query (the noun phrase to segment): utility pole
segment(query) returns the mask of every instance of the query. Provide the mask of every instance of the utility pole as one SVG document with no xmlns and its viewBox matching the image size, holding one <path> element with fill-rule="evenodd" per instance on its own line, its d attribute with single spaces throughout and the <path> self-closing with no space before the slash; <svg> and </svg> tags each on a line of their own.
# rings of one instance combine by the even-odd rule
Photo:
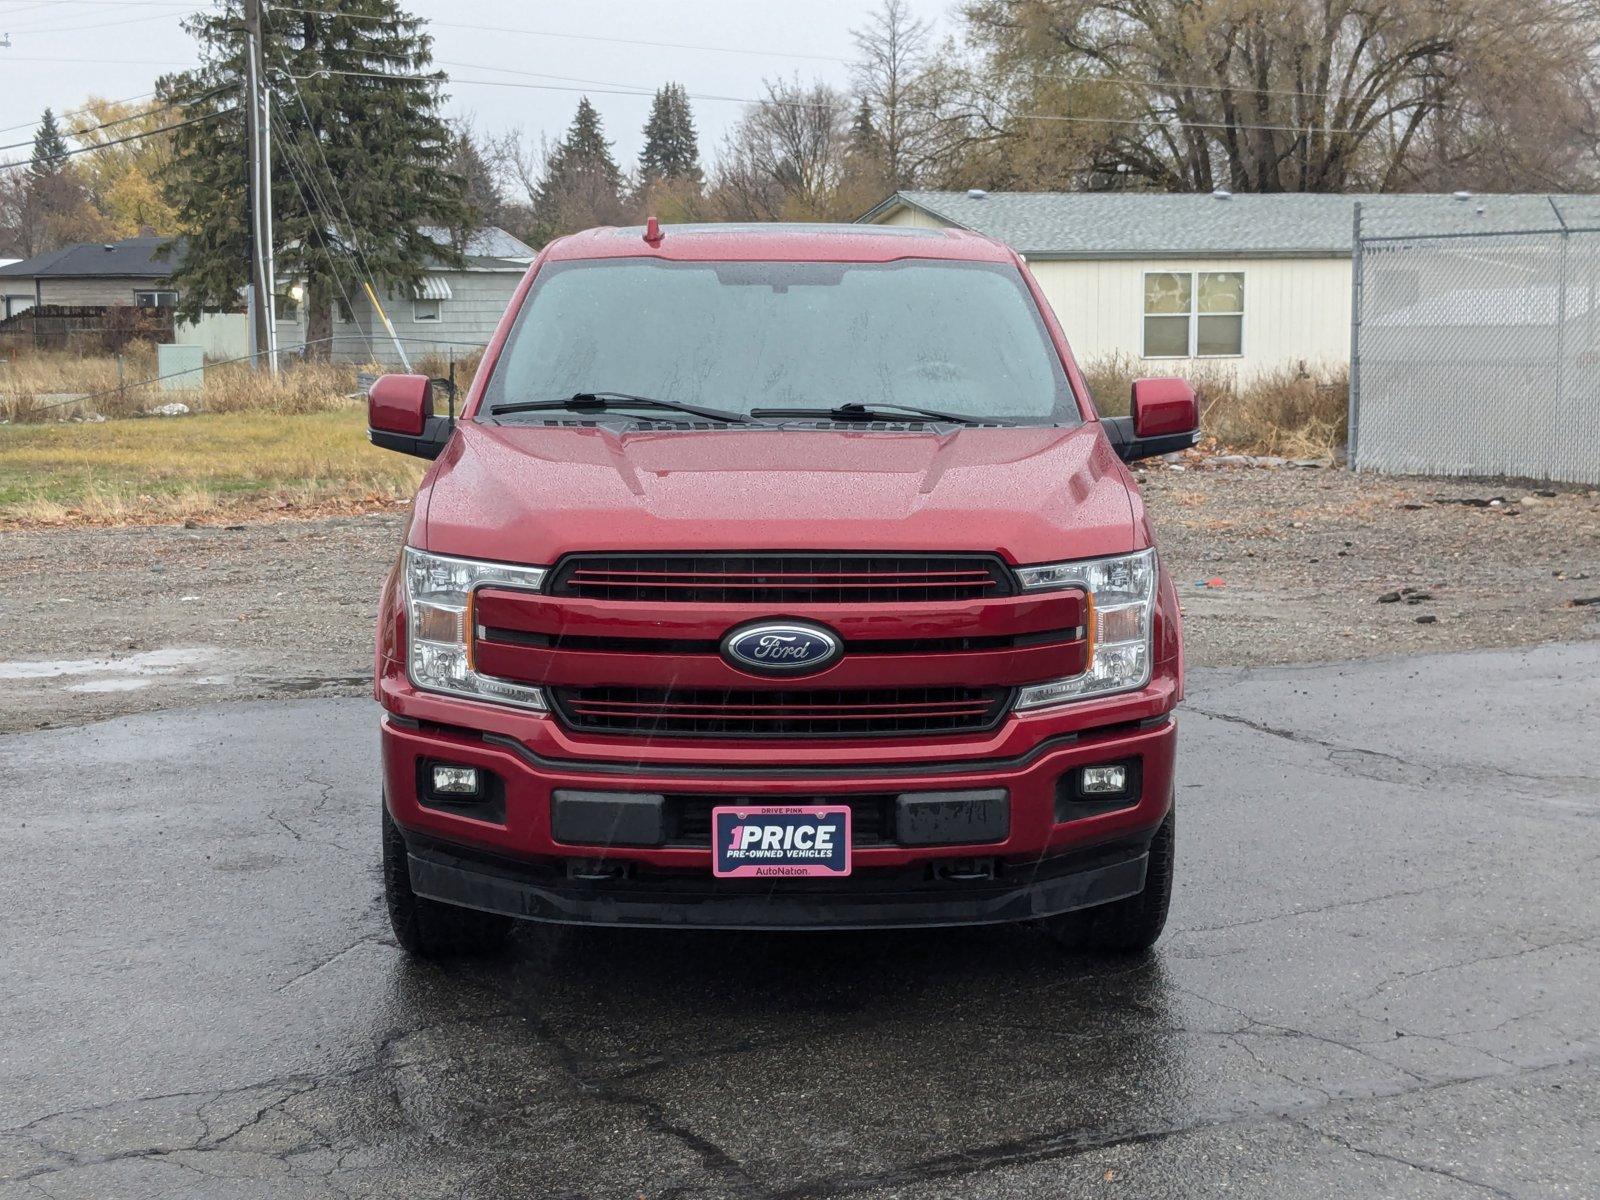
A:
<svg viewBox="0 0 1600 1200">
<path fill-rule="evenodd" d="M 244 104 L 248 150 L 248 173 L 251 301 L 252 363 L 259 370 L 263 354 L 269 373 L 277 373 L 274 265 L 272 243 L 270 125 L 270 103 L 265 80 L 263 41 L 265 0 L 244 0 L 245 53 Z"/>
</svg>

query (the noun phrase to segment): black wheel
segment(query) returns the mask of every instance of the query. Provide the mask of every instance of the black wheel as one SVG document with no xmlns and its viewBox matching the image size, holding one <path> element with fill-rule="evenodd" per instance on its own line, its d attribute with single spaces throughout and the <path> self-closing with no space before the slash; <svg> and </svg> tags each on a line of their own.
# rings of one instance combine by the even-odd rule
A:
<svg viewBox="0 0 1600 1200">
<path fill-rule="evenodd" d="M 383 806 L 382 859 L 385 898 L 395 936 L 401 947 L 414 956 L 429 959 L 488 956 L 498 951 L 504 946 L 513 918 L 452 905 L 416 895 L 411 886 L 405 840 Z"/>
<path fill-rule="evenodd" d="M 1101 906 L 1044 919 L 1039 923 L 1049 935 L 1068 949 L 1107 956 L 1134 955 L 1147 951 L 1158 940 L 1166 923 L 1174 880 L 1175 808 L 1158 829 L 1151 842 L 1145 885 L 1139 893 Z"/>
</svg>

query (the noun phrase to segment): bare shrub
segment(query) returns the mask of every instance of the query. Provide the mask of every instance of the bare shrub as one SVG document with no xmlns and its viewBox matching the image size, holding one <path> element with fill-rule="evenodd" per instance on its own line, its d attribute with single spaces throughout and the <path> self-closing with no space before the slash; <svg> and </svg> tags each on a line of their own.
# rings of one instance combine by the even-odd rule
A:
<svg viewBox="0 0 1600 1200">
<path fill-rule="evenodd" d="M 155 346 L 146 342 L 131 342 L 119 366 L 116 356 L 83 357 L 49 352 L 19 354 L 0 364 L 0 418 L 16 423 L 67 420 L 89 416 L 111 418 L 134 417 L 164 403 L 181 402 L 195 411 L 309 413 L 351 406 L 357 387 L 356 368 L 345 364 L 286 363 L 276 377 L 252 369 L 248 363 L 208 364 L 197 380 L 199 388 L 164 391 L 157 378 Z"/>
<path fill-rule="evenodd" d="M 1318 376 L 1304 365 L 1262 373 L 1240 386 L 1233 370 L 1219 365 L 1182 363 L 1172 367 L 1194 386 L 1200 406 L 1202 433 L 1225 445 L 1258 453 L 1297 457 L 1330 457 L 1346 438 L 1348 378 L 1344 369 Z M 1104 416 L 1128 415 L 1132 381 L 1158 373 L 1151 365 L 1123 353 L 1091 360 L 1081 367 L 1097 409 Z"/>
</svg>

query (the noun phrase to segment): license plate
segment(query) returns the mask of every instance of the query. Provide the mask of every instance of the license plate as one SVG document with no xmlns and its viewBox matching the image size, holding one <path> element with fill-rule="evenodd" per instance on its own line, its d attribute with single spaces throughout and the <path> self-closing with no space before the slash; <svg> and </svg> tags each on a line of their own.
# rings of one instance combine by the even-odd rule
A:
<svg viewBox="0 0 1600 1200">
<path fill-rule="evenodd" d="M 713 872 L 715 877 L 796 877 L 847 876 L 851 869 L 850 850 L 851 812 L 847 806 L 801 806 L 719 806 L 712 810 Z"/>
</svg>

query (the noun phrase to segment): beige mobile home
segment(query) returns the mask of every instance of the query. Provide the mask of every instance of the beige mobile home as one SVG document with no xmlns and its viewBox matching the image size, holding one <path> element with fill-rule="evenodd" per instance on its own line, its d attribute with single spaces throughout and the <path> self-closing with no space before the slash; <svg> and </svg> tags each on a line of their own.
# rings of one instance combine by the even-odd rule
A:
<svg viewBox="0 0 1600 1200">
<path fill-rule="evenodd" d="M 1347 369 L 1350 357 L 1352 244 L 1355 203 L 1362 202 L 1364 232 L 1414 233 L 1539 228 L 1556 222 L 1545 196 L 1398 195 L 1070 193 L 904 191 L 892 195 L 860 219 L 865 222 L 929 228 L 961 227 L 991 236 L 1023 253 L 1084 364 L 1116 356 L 1134 360 L 1145 374 L 1227 369 L 1244 378 L 1284 368 L 1324 375 Z"/>
</svg>

